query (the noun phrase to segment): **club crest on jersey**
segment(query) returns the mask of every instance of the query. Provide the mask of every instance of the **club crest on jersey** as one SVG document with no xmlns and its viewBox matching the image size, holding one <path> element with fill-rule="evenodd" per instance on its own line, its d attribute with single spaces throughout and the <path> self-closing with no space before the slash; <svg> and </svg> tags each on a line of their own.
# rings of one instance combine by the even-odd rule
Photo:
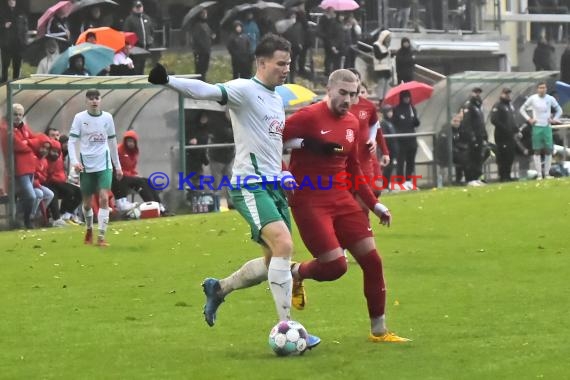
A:
<svg viewBox="0 0 570 380">
<path fill-rule="evenodd" d="M 346 132 L 346 140 L 350 143 L 354 142 L 354 131 L 351 129 L 347 129 Z"/>
<path fill-rule="evenodd" d="M 368 112 L 364 110 L 360 110 L 359 113 L 359 119 L 366 120 L 368 116 Z"/>
</svg>

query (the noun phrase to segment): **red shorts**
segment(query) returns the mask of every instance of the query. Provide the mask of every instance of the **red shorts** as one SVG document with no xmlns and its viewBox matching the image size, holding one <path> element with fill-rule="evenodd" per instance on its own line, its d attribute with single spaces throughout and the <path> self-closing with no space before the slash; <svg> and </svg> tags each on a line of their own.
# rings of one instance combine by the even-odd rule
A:
<svg viewBox="0 0 570 380">
<path fill-rule="evenodd" d="M 315 258 L 338 247 L 349 248 L 362 239 L 374 236 L 368 219 L 358 204 L 354 201 L 354 206 L 347 208 L 339 208 L 334 205 L 326 207 L 292 207 L 292 213 L 300 233 L 302 239 L 306 247 Z"/>
</svg>

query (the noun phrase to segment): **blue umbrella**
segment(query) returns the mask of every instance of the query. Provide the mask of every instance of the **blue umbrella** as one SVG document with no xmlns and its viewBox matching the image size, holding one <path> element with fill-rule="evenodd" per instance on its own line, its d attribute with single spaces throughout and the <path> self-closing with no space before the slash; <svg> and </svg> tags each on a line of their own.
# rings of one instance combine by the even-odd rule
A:
<svg viewBox="0 0 570 380">
<path fill-rule="evenodd" d="M 74 56 L 81 54 L 85 60 L 85 67 L 91 75 L 96 75 L 101 71 L 113 63 L 113 60 L 115 52 L 111 49 L 105 46 L 88 43 L 84 43 L 72 46 L 63 52 L 54 63 L 50 70 L 50 74 L 61 74 L 69 67 L 69 59 Z"/>
<path fill-rule="evenodd" d="M 570 102 L 570 84 L 561 81 L 557 81 L 556 84 L 556 90 L 558 94 L 559 99 L 558 99 L 561 106 L 564 106 L 569 100 Z"/>
</svg>

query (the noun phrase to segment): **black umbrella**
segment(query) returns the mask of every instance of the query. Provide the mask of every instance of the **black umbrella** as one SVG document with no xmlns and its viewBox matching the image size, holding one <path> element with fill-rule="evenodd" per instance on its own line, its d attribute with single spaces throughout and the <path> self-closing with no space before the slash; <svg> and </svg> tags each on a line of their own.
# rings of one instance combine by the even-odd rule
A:
<svg viewBox="0 0 570 380">
<path fill-rule="evenodd" d="M 58 43 L 59 51 L 60 53 L 66 50 L 71 44 L 68 40 L 62 38 L 47 35 L 36 39 L 31 43 L 27 46 L 22 55 L 22 59 L 26 62 L 33 66 L 37 66 L 43 57 L 44 58 L 46 56 L 45 45 L 48 40 L 53 40 Z"/>
<path fill-rule="evenodd" d="M 218 4 L 217 1 L 206 1 L 204 2 L 199 4 L 190 9 L 186 15 L 185 16 L 182 22 L 182 28 L 184 28 L 191 23 L 193 18 L 200 14 L 203 10 L 215 5 Z"/>
<path fill-rule="evenodd" d="M 305 0 L 286 0 L 283 2 L 283 6 L 287 8 L 291 8 L 305 4 Z"/>
<path fill-rule="evenodd" d="M 84 9 L 88 7 L 98 5 L 98 6 L 109 5 L 116 6 L 120 5 L 116 2 L 111 0 L 82 0 L 75 2 L 72 7 L 70 14 L 73 14 Z"/>
<path fill-rule="evenodd" d="M 247 3 L 238 5 L 226 12 L 220 23 L 223 26 L 239 18 L 240 15 L 245 12 L 252 12 L 260 15 L 264 18 L 274 22 L 285 17 L 286 15 L 286 10 L 284 6 L 280 4 L 272 2 L 259 1 L 252 4 Z"/>
</svg>

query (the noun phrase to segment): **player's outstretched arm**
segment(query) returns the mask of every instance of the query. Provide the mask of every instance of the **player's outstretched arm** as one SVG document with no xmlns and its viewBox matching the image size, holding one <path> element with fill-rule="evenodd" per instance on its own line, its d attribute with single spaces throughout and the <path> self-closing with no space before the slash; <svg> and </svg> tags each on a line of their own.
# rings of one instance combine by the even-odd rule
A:
<svg viewBox="0 0 570 380">
<path fill-rule="evenodd" d="M 171 88 L 185 96 L 196 99 L 205 100 L 222 101 L 223 97 L 222 90 L 218 86 L 207 83 L 200 80 L 187 78 L 176 78 L 178 77 L 168 75 L 165 68 L 161 64 L 157 63 L 155 67 L 151 71 L 148 77 L 148 81 L 154 84 L 165 85 Z"/>
</svg>

